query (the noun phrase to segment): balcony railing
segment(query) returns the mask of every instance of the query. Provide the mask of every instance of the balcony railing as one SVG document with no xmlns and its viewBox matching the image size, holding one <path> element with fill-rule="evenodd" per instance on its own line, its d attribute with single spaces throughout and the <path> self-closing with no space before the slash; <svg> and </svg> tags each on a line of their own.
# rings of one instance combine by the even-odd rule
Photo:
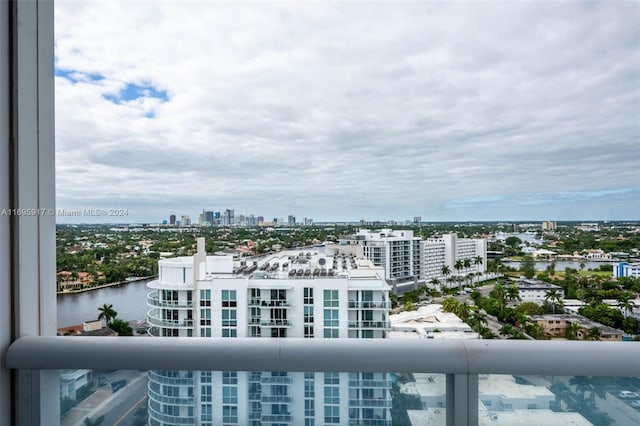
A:
<svg viewBox="0 0 640 426">
<path fill-rule="evenodd" d="M 263 376 L 261 379 L 261 383 L 264 384 L 292 384 L 294 379 L 290 376 Z"/>
<path fill-rule="evenodd" d="M 291 414 L 273 414 L 267 415 L 263 414 L 261 420 L 263 422 L 273 423 L 274 422 L 291 422 L 292 418 Z"/>
<path fill-rule="evenodd" d="M 194 306 L 193 301 L 189 301 L 185 300 L 184 301 L 166 300 L 161 300 L 158 295 L 158 291 L 154 291 L 147 295 L 147 301 L 148 305 L 155 307 L 166 308 L 173 308 L 192 309 Z"/>
<path fill-rule="evenodd" d="M 264 403 L 292 403 L 293 399 L 291 396 L 283 395 L 262 395 L 261 398 L 261 402 Z"/>
<path fill-rule="evenodd" d="M 387 321 L 349 321 L 348 326 L 349 328 L 370 329 L 389 329 L 391 324 Z"/>
<path fill-rule="evenodd" d="M 373 388 L 391 388 L 392 384 L 391 380 L 377 380 L 360 379 L 356 380 L 349 380 L 349 387 Z"/>
<path fill-rule="evenodd" d="M 349 399 L 349 407 L 376 408 L 391 408 L 392 404 L 391 399 L 381 398 L 377 399 Z"/>
<path fill-rule="evenodd" d="M 153 407 L 149 406 L 148 410 L 149 417 L 156 420 L 170 424 L 177 425 L 191 425 L 195 424 L 195 417 L 191 416 L 173 416 L 157 412 Z"/>
<path fill-rule="evenodd" d="M 260 326 L 271 327 L 288 327 L 292 326 L 292 321 L 283 319 L 275 319 L 271 320 L 261 320 L 260 324 L 262 325 Z"/>
<path fill-rule="evenodd" d="M 148 316 L 148 323 L 152 325 L 161 327 L 182 328 L 193 328 L 193 320 L 186 319 L 184 320 L 170 320 L 164 319 Z"/>
<path fill-rule="evenodd" d="M 625 376 L 640 377 L 640 344 L 632 342 L 536 341 L 497 340 L 433 340 L 369 339 L 307 339 L 297 338 L 256 340 L 249 338 L 224 339 L 213 338 L 83 337 L 40 337 L 30 336 L 20 338 L 11 345 L 5 355 L 6 368 L 16 369 L 26 387 L 35 370 L 56 369 L 210 370 L 245 371 L 315 371 L 425 373 L 446 373 L 446 417 L 448 426 L 478 425 L 478 374 L 540 375 L 557 376 Z M 194 383 L 192 378 L 171 378 L 149 371 L 149 379 L 168 384 Z M 291 383 L 291 376 L 262 376 L 261 383 Z M 33 397 L 22 403 L 34 405 L 38 411 L 38 387 L 27 393 Z M 263 416 L 263 422 L 280 421 Z M 374 407 L 378 400 L 369 400 Z"/>
<path fill-rule="evenodd" d="M 391 305 L 389 301 L 349 301 L 348 306 L 351 309 L 389 309 Z"/>
<path fill-rule="evenodd" d="M 185 396 L 181 397 L 177 397 L 167 396 L 160 393 L 154 391 L 151 386 L 150 382 L 147 390 L 148 394 L 152 396 L 153 400 L 164 403 L 174 405 L 184 405 L 189 406 L 194 404 L 196 398 Z"/>
<path fill-rule="evenodd" d="M 151 370 L 148 372 L 149 380 L 160 384 L 176 386 L 185 385 L 193 385 L 194 381 L 193 377 L 171 377 L 160 374 L 155 371 Z"/>
<path fill-rule="evenodd" d="M 390 426 L 392 423 L 391 419 L 350 419 L 349 421 L 349 425 L 375 426 Z"/>
</svg>

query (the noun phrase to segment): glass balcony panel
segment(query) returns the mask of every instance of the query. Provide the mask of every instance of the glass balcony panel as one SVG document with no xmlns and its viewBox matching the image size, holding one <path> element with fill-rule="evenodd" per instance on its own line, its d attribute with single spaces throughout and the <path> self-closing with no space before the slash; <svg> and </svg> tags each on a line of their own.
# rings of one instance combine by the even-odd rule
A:
<svg viewBox="0 0 640 426">
<path fill-rule="evenodd" d="M 109 370 L 61 370 L 61 425 L 66 426 L 100 421 L 103 415 L 102 424 L 136 425 L 164 425 L 199 424 L 206 421 L 221 424 L 226 419 L 237 418 L 237 424 L 248 424 L 252 421 L 258 421 L 262 424 L 305 424 L 305 420 L 315 419 L 315 424 L 323 424 L 327 418 L 337 424 L 389 426 L 397 420 L 401 424 L 419 424 L 425 413 L 439 414 L 438 424 L 445 424 L 445 376 L 432 374 L 356 373 L 316 373 L 184 371 L 159 370 L 141 371 Z"/>
<path fill-rule="evenodd" d="M 98 424 L 103 417 L 102 424 L 107 425 L 119 424 L 126 425 L 148 425 L 147 410 L 147 401 L 150 390 L 147 371 L 110 370 L 69 369 L 60 371 L 60 405 L 61 411 L 60 426 L 72 426 L 78 424 Z M 170 401 L 171 397 L 163 395 L 161 391 L 157 395 Z M 182 401 L 183 405 L 188 402 L 194 401 Z"/>
<path fill-rule="evenodd" d="M 529 425 L 552 424 L 590 425 L 606 426 L 611 425 L 631 425 L 640 423 L 640 378 L 624 377 L 550 376 L 480 375 L 478 383 L 479 391 L 479 424 L 512 424 Z"/>
<path fill-rule="evenodd" d="M 61 426 L 81 424 L 87 419 L 96 422 L 104 415 L 103 424 L 143 425 L 191 424 L 237 417 L 239 425 L 250 422 L 300 424 L 311 418 L 322 424 L 327 420 L 349 425 L 446 424 L 446 376 L 442 374 L 418 373 L 409 374 L 379 373 L 358 373 L 240 372 L 155 370 L 147 371 L 69 369 L 60 371 L 60 386 Z M 553 424 L 593 425 L 638 424 L 640 419 L 640 377 L 595 377 L 535 376 L 480 374 L 478 378 L 478 425 L 511 424 L 530 425 Z"/>
</svg>

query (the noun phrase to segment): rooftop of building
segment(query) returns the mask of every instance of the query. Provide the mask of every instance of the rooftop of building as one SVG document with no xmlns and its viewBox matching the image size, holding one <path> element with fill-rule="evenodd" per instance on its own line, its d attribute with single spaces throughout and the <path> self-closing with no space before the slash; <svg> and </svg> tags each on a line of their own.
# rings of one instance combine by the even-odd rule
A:
<svg viewBox="0 0 640 426">
<path fill-rule="evenodd" d="M 243 258 L 238 256 L 220 255 L 206 256 L 206 270 L 202 281 L 211 280 L 219 278 L 285 279 L 345 278 L 353 280 L 384 280 L 384 271 L 382 267 L 376 266 L 369 260 L 363 257 L 354 249 L 347 247 L 334 246 L 330 249 L 320 248 L 282 251 L 264 256 Z M 176 257 L 158 261 L 161 267 L 193 267 L 194 257 Z"/>
<path fill-rule="evenodd" d="M 416 311 L 406 311 L 390 315 L 391 329 L 389 337 L 394 338 L 410 339 L 415 338 L 440 339 L 476 339 L 480 336 L 472 330 L 470 326 L 465 323 L 453 313 L 447 313 L 442 310 L 442 305 L 436 304 L 430 304 L 425 306 L 420 306 Z"/>
<path fill-rule="evenodd" d="M 577 314 L 547 314 L 543 315 L 532 315 L 528 317 L 535 322 L 539 320 L 546 321 L 554 321 L 563 320 L 572 323 L 576 323 L 583 328 L 589 328 L 598 327 L 603 333 L 614 334 L 623 334 L 623 331 L 599 323 Z"/>
<path fill-rule="evenodd" d="M 520 278 L 516 283 L 516 284 L 520 290 L 538 290 L 536 289 L 544 290 L 555 289 L 562 290 L 564 289 L 560 286 L 536 279 Z"/>
<path fill-rule="evenodd" d="M 540 398 L 552 400 L 555 399 L 555 395 L 547 387 L 518 383 L 512 375 L 489 375 L 485 374 L 479 376 L 479 395 L 485 397 L 498 396 L 503 399 L 523 399 Z M 400 386 L 403 393 L 416 395 L 422 397 L 429 397 L 444 396 L 444 391 L 446 387 L 446 376 L 441 374 L 419 373 L 413 373 L 415 382 L 409 382 Z"/>
<path fill-rule="evenodd" d="M 478 422 L 479 426 L 514 426 L 556 424 L 582 426 L 591 426 L 591 423 L 578 413 L 570 412 L 555 412 L 548 409 L 524 410 L 503 411 L 497 412 L 490 412 L 480 403 L 480 410 Z M 441 425 L 446 423 L 446 408 L 430 408 L 422 410 L 407 410 L 412 425 Z"/>
</svg>

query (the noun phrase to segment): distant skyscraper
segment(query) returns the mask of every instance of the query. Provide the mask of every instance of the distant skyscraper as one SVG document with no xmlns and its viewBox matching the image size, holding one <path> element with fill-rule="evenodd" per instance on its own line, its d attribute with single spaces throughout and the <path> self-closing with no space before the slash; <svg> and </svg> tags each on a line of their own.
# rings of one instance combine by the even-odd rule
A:
<svg viewBox="0 0 640 426">
<path fill-rule="evenodd" d="M 288 218 L 288 225 L 290 226 L 294 226 L 296 224 L 296 220 L 295 216 L 291 215 L 289 215 Z"/>
<path fill-rule="evenodd" d="M 170 214 L 169 223 L 171 225 L 176 225 L 176 216 L 177 215 L 173 214 L 171 216 Z"/>
<path fill-rule="evenodd" d="M 181 221 L 180 222 L 182 226 L 189 226 L 191 225 L 191 221 L 190 216 L 186 215 L 182 215 L 181 217 Z"/>
<path fill-rule="evenodd" d="M 414 225 L 418 225 L 418 226 L 422 224 L 422 221 L 421 216 L 417 216 L 413 218 Z"/>
<path fill-rule="evenodd" d="M 258 224 L 260 224 L 260 223 L 264 222 L 264 217 L 262 216 L 258 216 L 257 219 Z"/>
<path fill-rule="evenodd" d="M 213 211 L 209 211 L 205 210 L 204 213 L 205 217 L 205 221 L 209 223 L 211 225 L 215 225 L 216 221 L 215 220 L 215 215 Z"/>
</svg>

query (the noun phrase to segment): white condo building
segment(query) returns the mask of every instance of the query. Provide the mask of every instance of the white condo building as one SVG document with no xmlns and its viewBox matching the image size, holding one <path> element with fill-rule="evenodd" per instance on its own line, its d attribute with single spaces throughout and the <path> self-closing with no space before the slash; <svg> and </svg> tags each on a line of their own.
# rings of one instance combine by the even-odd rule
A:
<svg viewBox="0 0 640 426">
<path fill-rule="evenodd" d="M 203 239 L 199 239 L 196 256 L 159 260 L 159 280 L 147 284 L 153 290 L 148 294 L 150 333 L 154 336 L 180 337 L 327 338 L 386 338 L 389 332 L 389 288 L 384 279 L 384 271 L 369 261 L 350 254 L 329 250 L 325 254 L 317 250 L 286 251 L 258 260 L 241 261 L 229 256 L 205 256 Z M 149 371 L 149 425 L 197 424 L 202 425 L 314 425 L 347 424 L 390 425 L 391 384 L 386 373 L 351 373 L 319 372 L 297 373 L 262 372 Z"/>
<path fill-rule="evenodd" d="M 386 280 L 391 283 L 399 283 L 418 280 L 420 276 L 421 266 L 421 238 L 413 236 L 413 231 L 407 230 L 396 231 L 389 229 L 384 229 L 373 231 L 366 229 L 362 229 L 346 240 L 340 240 L 341 245 L 361 245 L 365 257 L 372 261 L 375 266 L 383 266 Z"/>
<path fill-rule="evenodd" d="M 378 266 L 382 266 L 385 270 L 385 277 L 390 284 L 400 286 L 413 284 L 417 281 L 429 283 L 434 278 L 444 283 L 445 277 L 442 271 L 444 266 L 448 266 L 450 274 L 447 278 L 457 275 L 465 277 L 470 273 L 484 273 L 486 269 L 486 239 L 478 239 L 458 238 L 456 234 L 445 234 L 438 238 L 430 238 L 425 240 L 414 236 L 413 231 L 384 229 L 374 231 L 363 229 L 348 238 L 339 240 L 341 245 L 356 245 L 362 247 L 362 254 Z M 469 265 L 456 269 L 456 265 L 459 260 L 463 266 L 466 260 Z"/>
</svg>

